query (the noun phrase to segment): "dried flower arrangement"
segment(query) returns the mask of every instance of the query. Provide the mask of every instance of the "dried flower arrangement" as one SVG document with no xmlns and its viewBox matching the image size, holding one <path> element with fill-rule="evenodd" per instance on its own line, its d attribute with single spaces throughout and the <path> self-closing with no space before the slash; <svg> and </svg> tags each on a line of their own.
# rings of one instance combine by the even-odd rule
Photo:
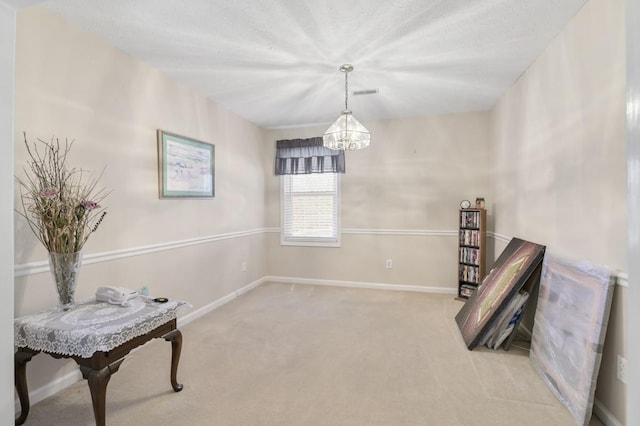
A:
<svg viewBox="0 0 640 426">
<path fill-rule="evenodd" d="M 29 155 L 28 166 L 24 170 L 26 175 L 24 179 L 17 178 L 21 192 L 22 211 L 17 212 L 25 217 L 32 231 L 50 253 L 72 253 L 80 251 L 91 234 L 96 231 L 104 218 L 106 211 L 100 204 L 109 193 L 98 185 L 99 177 L 93 178 L 84 170 L 76 168 L 68 169 L 67 158 L 73 144 L 67 140 L 63 144 L 55 137 L 49 143 L 37 138 L 37 143 L 29 144 L 25 132 L 24 141 Z"/>
</svg>

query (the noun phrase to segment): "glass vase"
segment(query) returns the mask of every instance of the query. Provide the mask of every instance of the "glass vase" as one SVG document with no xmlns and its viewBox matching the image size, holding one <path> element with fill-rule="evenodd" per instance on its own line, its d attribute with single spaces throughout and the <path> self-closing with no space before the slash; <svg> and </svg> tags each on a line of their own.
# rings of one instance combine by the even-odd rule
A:
<svg viewBox="0 0 640 426">
<path fill-rule="evenodd" d="M 55 282 L 58 298 L 58 308 L 63 311 L 72 310 L 75 306 L 75 293 L 82 260 L 82 251 L 71 253 L 49 253 L 49 267 Z"/>
</svg>

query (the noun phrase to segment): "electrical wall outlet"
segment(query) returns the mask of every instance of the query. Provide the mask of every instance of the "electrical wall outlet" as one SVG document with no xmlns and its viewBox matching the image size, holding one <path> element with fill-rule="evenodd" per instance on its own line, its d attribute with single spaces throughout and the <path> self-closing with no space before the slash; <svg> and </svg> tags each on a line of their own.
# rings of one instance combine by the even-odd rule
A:
<svg viewBox="0 0 640 426">
<path fill-rule="evenodd" d="M 386 269 L 392 269 L 393 265 L 393 263 L 392 259 L 386 259 L 386 263 L 385 265 Z"/>
<path fill-rule="evenodd" d="M 242 272 L 246 272 L 247 270 L 247 262 L 245 261 L 244 260 L 241 264 L 241 270 Z"/>
<path fill-rule="evenodd" d="M 627 382 L 627 359 L 619 355 L 617 355 L 617 379 L 626 384 Z"/>
</svg>

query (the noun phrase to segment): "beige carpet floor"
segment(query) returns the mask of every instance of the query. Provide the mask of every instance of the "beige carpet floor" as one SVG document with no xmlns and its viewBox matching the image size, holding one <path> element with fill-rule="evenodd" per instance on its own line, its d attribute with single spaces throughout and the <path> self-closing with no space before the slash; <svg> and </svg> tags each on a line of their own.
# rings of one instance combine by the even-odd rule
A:
<svg viewBox="0 0 640 426">
<path fill-rule="evenodd" d="M 150 342 L 132 354 L 110 381 L 107 391 L 107 425 L 113 425 L 381 425 L 458 425 L 481 426 L 513 425 L 570 426 L 575 422 L 530 366 L 526 350 L 515 348 L 511 350 L 466 349 L 454 319 L 462 304 L 451 296 L 431 294 L 272 283 L 263 285 L 181 328 L 184 339 L 178 379 L 185 386 L 182 392 L 174 394 L 169 383 L 170 344 L 162 340 Z M 93 425 L 92 406 L 87 384 L 81 381 L 32 407 L 26 425 Z M 601 425 L 593 416 L 592 425 Z"/>
</svg>

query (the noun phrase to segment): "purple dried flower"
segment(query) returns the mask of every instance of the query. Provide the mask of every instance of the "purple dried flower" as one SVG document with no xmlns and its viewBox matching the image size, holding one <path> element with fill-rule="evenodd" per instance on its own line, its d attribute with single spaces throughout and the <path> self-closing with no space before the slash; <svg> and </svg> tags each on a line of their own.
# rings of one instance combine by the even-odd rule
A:
<svg viewBox="0 0 640 426">
<path fill-rule="evenodd" d="M 92 210 L 102 207 L 97 203 L 92 201 L 84 200 L 86 201 L 82 201 L 80 205 L 86 209 L 87 210 Z"/>
<path fill-rule="evenodd" d="M 57 196 L 59 192 L 58 191 L 56 188 L 45 188 L 39 192 L 39 195 L 46 198 L 53 198 Z"/>
</svg>

